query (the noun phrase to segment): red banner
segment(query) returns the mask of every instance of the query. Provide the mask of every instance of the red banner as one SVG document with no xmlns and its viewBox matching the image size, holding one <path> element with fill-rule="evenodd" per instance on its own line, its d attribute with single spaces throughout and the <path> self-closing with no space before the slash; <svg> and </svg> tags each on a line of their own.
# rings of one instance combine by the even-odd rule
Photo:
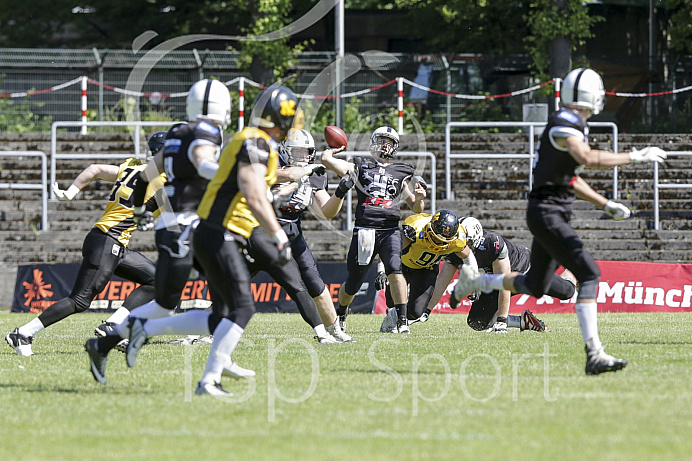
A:
<svg viewBox="0 0 692 461">
<path fill-rule="evenodd" d="M 597 294 L 597 299 L 599 312 L 685 312 L 692 311 L 692 264 L 677 264 L 611 261 L 597 261 L 601 274 Z M 528 308 L 535 313 L 573 313 L 576 296 L 569 300 L 563 301 L 547 296 L 538 299 L 527 295 L 519 294 L 511 297 L 510 313 L 517 314 Z M 451 313 L 468 314 L 472 303 L 468 299 L 464 299 L 456 310 L 449 309 L 449 296 L 457 281 L 456 276 L 450 284 L 435 308 L 433 313 Z M 384 291 L 379 291 L 376 306 L 376 313 L 386 313 Z"/>
</svg>

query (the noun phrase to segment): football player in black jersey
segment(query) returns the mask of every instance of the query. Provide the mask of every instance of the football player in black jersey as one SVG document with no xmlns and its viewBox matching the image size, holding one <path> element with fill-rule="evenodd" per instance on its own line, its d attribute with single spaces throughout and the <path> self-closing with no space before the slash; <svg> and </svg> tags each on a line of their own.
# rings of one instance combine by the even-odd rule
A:
<svg viewBox="0 0 692 461">
<path fill-rule="evenodd" d="M 580 287 L 575 307 L 586 351 L 585 373 L 591 375 L 620 370 L 627 365 L 627 361 L 605 353 L 598 334 L 596 293 L 600 275 L 600 270 L 569 222 L 573 203 L 576 197 L 601 205 L 606 213 L 615 219 L 623 219 L 629 215 L 622 205 L 607 200 L 591 189 L 579 175 L 585 167 L 606 168 L 632 163 L 649 162 L 663 162 L 668 155 L 659 147 L 648 147 L 628 153 L 615 153 L 593 149 L 588 144 L 589 128 L 585 120 L 603 110 L 605 94 L 603 83 L 599 75 L 591 69 L 579 68 L 570 72 L 563 81 L 561 108 L 550 116 L 540 140 L 534 171 L 534 182 L 527 209 L 527 224 L 534 238 L 531 250 L 531 269 L 525 274 L 477 275 L 462 269 L 455 291 L 458 299 L 472 291 L 509 290 L 540 297 L 547 292 L 556 269 L 561 264 L 575 275 Z"/>
<path fill-rule="evenodd" d="M 129 314 L 129 310 L 151 300 L 154 294 L 154 263 L 141 254 L 128 248 L 132 233 L 136 228 L 133 220 L 132 189 L 137 173 L 147 166 L 137 159 L 128 159 L 120 165 L 92 164 L 79 174 L 67 190 L 60 189 L 57 183 L 53 184 L 53 190 L 57 199 L 61 201 L 70 201 L 86 186 L 96 179 L 114 183 L 104 213 L 84 239 L 82 250 L 83 260 L 78 271 L 74 285 L 69 296 L 56 302 L 27 324 L 6 335 L 6 341 L 19 355 L 28 356 L 33 354 L 32 347 L 33 336 L 47 327 L 73 314 L 87 310 L 94 297 L 102 291 L 113 275 L 141 284 L 130 293 L 119 310 L 109 320 L 119 322 Z M 154 191 L 151 187 L 147 193 L 147 199 L 153 195 Z M 148 204 L 152 210 L 156 207 L 153 200 Z M 101 326 L 95 331 L 99 334 Z"/>
<path fill-rule="evenodd" d="M 314 139 L 310 133 L 303 129 L 292 129 L 285 140 L 280 145 L 279 152 L 280 168 L 277 174 L 277 184 L 272 189 L 277 196 L 277 216 L 291 243 L 292 253 L 298 267 L 301 278 L 317 307 L 320 316 L 329 333 L 339 342 L 352 342 L 353 338 L 341 330 L 330 294 L 318 270 L 314 257 L 307 244 L 303 235 L 301 220 L 303 213 L 309 209 L 320 218 L 331 219 L 340 211 L 344 198 L 327 193 L 327 179 L 325 166 L 315 162 L 316 155 Z M 337 153 L 345 149 L 345 145 L 331 151 Z"/>
<path fill-rule="evenodd" d="M 191 310 L 178 316 L 148 320 L 139 318 L 131 319 L 130 340 L 126 354 L 128 366 L 135 366 L 137 353 L 148 337 L 166 334 L 213 334 L 214 340 L 211 346 L 205 371 L 196 389 L 196 393 L 226 396 L 230 394 L 221 384 L 222 374 L 236 378 L 254 376 L 256 372 L 238 367 L 231 357 L 255 311 L 250 285 L 251 274 L 244 253 L 259 252 L 267 266 L 281 266 L 293 260 L 287 235 L 278 222 L 273 208 L 267 197 L 269 187 L 276 182 L 278 166 L 278 142 L 284 139 L 298 109 L 296 95 L 284 86 L 273 85 L 262 91 L 255 100 L 249 126 L 238 132 L 224 148 L 219 161 L 218 172 L 208 185 L 197 210 L 200 220 L 193 234 L 192 247 L 206 277 L 212 300 L 212 313 L 205 310 Z M 260 225 L 264 232 L 255 235 L 255 231 Z"/>
<path fill-rule="evenodd" d="M 405 163 L 390 163 L 396 154 L 399 144 L 399 135 L 392 127 L 383 126 L 373 131 L 370 142 L 370 152 L 374 161 L 361 157 L 355 157 L 353 162 L 335 158 L 329 149 L 322 154 L 322 163 L 342 178 L 335 195 L 342 197 L 356 183 L 357 199 L 355 225 L 347 259 L 348 278 L 340 287 L 337 311 L 341 325 L 344 330 L 348 308 L 360 287 L 374 257 L 377 253 L 385 268 L 398 317 L 397 327 L 400 333 L 409 333 L 407 314 L 407 284 L 402 272 L 401 250 L 402 244 L 399 222 L 401 215 L 399 202 L 402 197 L 416 214 L 423 211 L 426 191 L 422 183 L 416 179 L 412 181 L 415 172 L 412 165 Z"/>
<path fill-rule="evenodd" d="M 475 255 L 480 271 L 487 274 L 506 274 L 512 272 L 525 272 L 529 269 L 530 253 L 528 248 L 514 244 L 499 233 L 483 229 L 479 221 L 472 217 L 462 217 L 459 222 L 467 231 L 469 241 Z M 479 331 L 492 331 L 498 333 L 507 333 L 507 328 L 517 328 L 521 330 L 546 331 L 545 324 L 527 309 L 519 315 L 509 315 L 510 298 L 513 294 L 507 290 L 488 293 L 479 292 L 469 297 L 473 303 L 467 318 L 468 325 L 473 329 Z M 551 283 L 546 294 L 561 300 L 569 299 L 574 295 L 576 281 L 567 269 L 561 275 L 553 274 Z M 428 312 L 433 308 L 451 281 L 456 270 L 464 263 L 454 255 L 449 255 L 446 260 L 437 282 L 434 301 L 428 307 Z M 457 308 L 459 301 L 452 292 L 449 302 L 452 309 Z"/>
<path fill-rule="evenodd" d="M 163 188 L 162 211 L 156 225 L 156 242 L 158 253 L 156 268 L 155 299 L 133 310 L 132 317 L 153 318 L 173 315 L 195 262 L 189 243 L 191 229 L 198 220 L 197 208 L 209 182 L 219 168 L 218 159 L 223 139 L 222 130 L 230 123 L 231 101 L 230 93 L 223 83 L 217 80 L 205 79 L 192 84 L 186 100 L 187 122 L 174 125 L 167 133 L 163 147 L 154 157 L 148 168 L 140 175 L 133 194 L 134 219 L 141 231 L 153 227 L 153 215 L 143 207 L 143 193 L 149 180 L 165 172 L 166 182 Z M 119 342 L 119 338 L 127 338 L 129 334 L 129 322 L 123 322 L 106 337 L 94 339 L 88 347 L 102 355 L 106 354 Z M 99 358 L 90 352 L 91 360 Z"/>
</svg>

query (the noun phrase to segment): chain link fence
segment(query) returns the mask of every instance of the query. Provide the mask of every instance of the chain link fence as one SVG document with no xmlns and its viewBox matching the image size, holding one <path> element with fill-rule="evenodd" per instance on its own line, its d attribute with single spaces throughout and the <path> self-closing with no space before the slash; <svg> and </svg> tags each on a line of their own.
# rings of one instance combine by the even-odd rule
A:
<svg viewBox="0 0 692 461">
<path fill-rule="evenodd" d="M 87 85 L 87 117 L 93 121 L 123 121 L 137 104 L 141 120 L 185 120 L 185 98 L 165 95 L 186 92 L 193 83 L 202 78 L 213 77 L 225 82 L 241 76 L 251 77 L 240 69 L 238 52 L 227 51 L 175 50 L 142 62 L 154 65 L 137 90 L 149 96 L 137 98 L 117 91 L 127 89 L 135 67 L 146 53 L 127 50 L 94 49 L 90 50 L 0 49 L 0 130 L 49 132 L 52 121 L 75 121 L 81 119 L 81 89 L 78 83 L 59 89 L 52 88 L 84 75 L 98 84 Z M 370 89 L 374 90 L 343 101 L 351 110 L 351 120 L 346 115 L 345 120 L 352 132 L 367 132 L 371 127 L 362 119 L 387 120 L 394 126 L 397 114 L 397 85 L 380 86 L 400 76 L 436 91 L 428 92 L 409 86 L 404 88 L 405 110 L 427 132 L 444 132 L 445 123 L 452 121 L 522 121 L 522 105 L 543 103 L 553 107 L 553 99 L 549 89 L 508 97 L 507 94 L 537 84 L 529 75 L 529 62 L 526 56 L 494 57 L 458 54 L 451 57 L 437 54 L 422 55 L 379 53 L 363 53 L 349 56 L 351 65 L 359 69 L 348 77 L 341 88 L 343 94 Z M 688 132 L 692 130 L 692 106 L 687 92 L 654 99 L 651 104 L 634 104 L 627 121 L 632 131 Z M 326 52 L 302 52 L 290 72 L 287 83 L 298 95 L 306 92 L 322 72 L 335 62 L 335 54 Z M 666 80 L 652 85 L 654 92 L 692 85 L 692 59 L 677 58 Z M 314 117 L 322 117 L 322 124 L 334 124 L 334 99 L 318 100 L 324 109 Z M 502 95 L 492 99 L 466 99 L 450 95 Z M 246 108 L 250 105 L 256 89 L 247 87 L 246 92 Z M 617 114 L 605 112 L 603 121 L 612 121 Z M 229 89 L 237 103 L 238 87 L 231 85 Z M 26 97 L 15 93 L 30 93 Z"/>
</svg>

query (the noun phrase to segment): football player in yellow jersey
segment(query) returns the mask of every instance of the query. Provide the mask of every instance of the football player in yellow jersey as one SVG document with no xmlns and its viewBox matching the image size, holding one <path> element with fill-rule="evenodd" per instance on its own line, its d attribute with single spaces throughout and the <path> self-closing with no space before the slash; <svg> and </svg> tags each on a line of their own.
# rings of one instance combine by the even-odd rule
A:
<svg viewBox="0 0 692 461">
<path fill-rule="evenodd" d="M 402 260 L 403 274 L 409 287 L 409 294 L 407 308 L 408 321 L 421 319 L 432 296 L 439 270 L 439 261 L 449 254 L 456 254 L 472 267 L 477 268 L 476 260 L 467 242 L 466 230 L 459 223 L 457 215 L 451 210 L 443 209 L 432 215 L 425 213 L 414 214 L 405 219 L 402 225 Z M 386 297 L 389 310 L 382 324 L 380 331 L 398 333 L 397 322 L 398 314 L 394 305 L 389 286 L 386 286 Z M 378 288 L 382 288 L 383 278 L 378 274 Z M 385 272 L 380 266 L 380 272 Z"/>
<path fill-rule="evenodd" d="M 213 334 L 214 338 L 205 371 L 197 387 L 196 394 L 230 395 L 221 384 L 221 374 L 234 376 L 231 356 L 255 310 L 250 284 L 250 271 L 241 250 L 246 248 L 254 229 L 259 225 L 264 229 L 262 250 L 271 255 L 270 265 L 282 265 L 291 260 L 291 251 L 287 236 L 278 222 L 272 206 L 267 197 L 268 187 L 276 181 L 278 161 L 278 142 L 284 139 L 298 109 L 296 95 L 284 86 L 270 86 L 258 95 L 254 104 L 249 126 L 235 135 L 220 155 L 218 172 L 209 184 L 197 210 L 200 220 L 192 238 L 192 249 L 207 278 L 213 301 L 212 312 L 197 310 L 189 311 L 178 316 L 148 320 L 136 318 L 131 321 L 130 343 L 128 347 L 128 365 L 134 365 L 137 352 L 147 337 L 165 334 Z"/>
<path fill-rule="evenodd" d="M 154 280 L 155 264 L 143 255 L 127 247 L 132 233 L 136 228 L 133 219 L 133 210 L 131 197 L 136 174 L 146 168 L 146 164 L 136 159 L 128 159 L 120 165 L 92 164 L 80 173 L 67 190 L 60 189 L 57 183 L 53 184 L 53 190 L 58 200 L 65 201 L 71 200 L 86 186 L 96 179 L 114 183 L 104 213 L 85 238 L 82 249 L 83 259 L 70 295 L 53 304 L 36 318 L 5 336 L 8 344 L 16 350 L 19 355 L 27 356 L 32 355 L 32 340 L 35 335 L 47 327 L 75 313 L 86 311 L 94 297 L 104 289 L 108 281 L 115 275 L 140 284 L 126 299 L 121 307 L 112 318 L 116 320 L 126 317 L 130 309 L 151 300 L 154 295 Z M 152 198 L 155 192 L 153 184 L 147 192 L 147 199 Z M 155 207 L 155 200 L 150 200 L 147 206 L 153 211 Z"/>
</svg>

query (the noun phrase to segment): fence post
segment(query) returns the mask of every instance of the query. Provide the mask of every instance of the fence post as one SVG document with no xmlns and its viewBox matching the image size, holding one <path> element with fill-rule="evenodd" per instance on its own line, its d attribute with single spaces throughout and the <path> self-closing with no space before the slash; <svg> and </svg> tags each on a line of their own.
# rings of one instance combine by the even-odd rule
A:
<svg viewBox="0 0 692 461">
<path fill-rule="evenodd" d="M 81 119 L 83 123 L 87 122 L 87 77 L 83 75 L 81 83 Z M 84 135 L 87 134 L 87 127 L 84 123 L 81 128 L 80 134 Z"/>
<path fill-rule="evenodd" d="M 555 111 L 559 110 L 560 106 L 561 96 L 560 97 L 561 84 L 561 80 L 560 78 L 556 78 L 554 79 L 555 99 Z"/>
<path fill-rule="evenodd" d="M 241 76 L 239 79 L 239 104 L 238 111 L 239 109 L 238 122 L 238 130 L 241 131 L 244 127 L 244 92 L 245 78 Z"/>
<path fill-rule="evenodd" d="M 404 133 L 403 118 L 403 77 L 397 77 L 397 91 L 398 121 L 398 130 L 397 130 L 400 135 Z"/>
</svg>

